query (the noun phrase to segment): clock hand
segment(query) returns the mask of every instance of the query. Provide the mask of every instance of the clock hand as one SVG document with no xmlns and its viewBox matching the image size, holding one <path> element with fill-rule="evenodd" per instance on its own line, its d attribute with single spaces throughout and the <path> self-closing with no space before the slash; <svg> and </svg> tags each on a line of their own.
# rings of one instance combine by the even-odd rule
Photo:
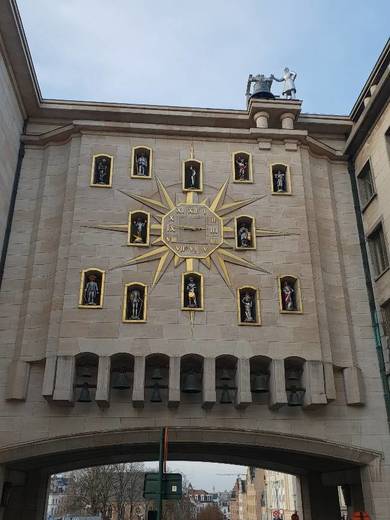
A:
<svg viewBox="0 0 390 520">
<path fill-rule="evenodd" d="M 199 230 L 203 230 L 206 228 L 202 227 L 193 226 L 183 225 L 176 225 L 175 227 L 179 229 L 190 230 L 196 231 Z"/>
</svg>

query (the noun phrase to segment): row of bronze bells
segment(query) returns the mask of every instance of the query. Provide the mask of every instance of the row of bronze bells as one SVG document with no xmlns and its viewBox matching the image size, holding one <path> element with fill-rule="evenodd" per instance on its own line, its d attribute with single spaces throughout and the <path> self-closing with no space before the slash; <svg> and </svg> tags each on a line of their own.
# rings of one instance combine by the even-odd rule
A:
<svg viewBox="0 0 390 520">
<path fill-rule="evenodd" d="M 302 406 L 304 397 L 305 390 L 301 384 L 301 380 L 302 370 L 299 368 L 293 367 L 287 370 L 286 379 L 286 385 L 288 406 L 293 407 Z"/>
<path fill-rule="evenodd" d="M 305 391 L 300 385 L 301 372 L 292 368 L 288 373 L 286 389 L 288 392 L 288 406 L 301 406 L 303 403 L 303 395 Z M 190 371 L 184 375 L 182 389 L 184 393 L 192 394 L 201 393 L 200 375 L 194 371 Z M 223 369 L 220 376 L 220 380 L 225 382 L 222 386 L 222 390 L 220 404 L 228 404 L 232 403 L 231 392 L 232 389 L 227 382 L 231 380 L 231 376 L 227 370 Z M 151 402 L 162 402 L 160 391 L 163 387 L 159 382 L 163 377 L 159 368 L 154 368 L 151 377 L 152 381 L 153 379 Z M 252 393 L 263 393 L 268 392 L 269 373 L 259 373 L 255 375 L 252 387 Z M 128 375 L 125 368 L 121 368 L 120 372 L 114 372 L 115 378 L 112 387 L 113 389 L 124 390 L 130 388 L 130 383 Z M 79 402 L 91 402 L 90 389 L 89 383 L 84 383 L 81 387 Z M 91 374 L 87 375 L 84 370 L 80 377 L 91 377 Z"/>
</svg>

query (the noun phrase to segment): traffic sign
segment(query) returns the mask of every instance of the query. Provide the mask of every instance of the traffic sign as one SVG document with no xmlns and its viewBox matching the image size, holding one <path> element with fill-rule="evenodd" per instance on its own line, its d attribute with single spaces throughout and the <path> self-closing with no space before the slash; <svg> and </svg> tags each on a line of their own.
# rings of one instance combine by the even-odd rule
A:
<svg viewBox="0 0 390 520">
<path fill-rule="evenodd" d="M 171 500 L 180 499 L 182 496 L 182 475 L 178 473 L 163 473 L 162 492 L 162 498 L 166 500 Z M 153 472 L 151 473 L 145 473 L 144 482 L 144 488 L 143 497 L 150 499 L 158 499 L 159 497 L 160 488 L 159 473 L 157 472 Z"/>
</svg>

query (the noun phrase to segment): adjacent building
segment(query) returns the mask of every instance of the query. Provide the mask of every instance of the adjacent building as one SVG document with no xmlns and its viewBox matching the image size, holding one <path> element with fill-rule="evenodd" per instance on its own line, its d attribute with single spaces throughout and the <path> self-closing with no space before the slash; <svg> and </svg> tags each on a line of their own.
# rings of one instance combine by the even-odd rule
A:
<svg viewBox="0 0 390 520">
<path fill-rule="evenodd" d="M 299 480 L 293 475 L 270 470 L 266 470 L 252 467 L 248 467 L 247 474 L 245 479 L 237 478 L 233 490 L 230 505 L 232 513 L 232 520 L 270 520 L 279 516 L 283 520 L 290 520 L 291 516 L 296 512 L 302 520 L 303 512 Z"/>
</svg>

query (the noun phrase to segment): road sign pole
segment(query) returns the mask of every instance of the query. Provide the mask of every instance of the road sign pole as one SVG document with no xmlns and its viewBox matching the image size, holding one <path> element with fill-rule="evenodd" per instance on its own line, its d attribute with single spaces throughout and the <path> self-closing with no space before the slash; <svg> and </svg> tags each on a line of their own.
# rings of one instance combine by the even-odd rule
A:
<svg viewBox="0 0 390 520">
<path fill-rule="evenodd" d="M 159 462 L 159 493 L 157 507 L 157 520 L 162 520 L 162 510 L 163 490 L 164 456 L 164 446 L 165 432 L 165 428 L 162 428 L 160 434 Z"/>
</svg>

